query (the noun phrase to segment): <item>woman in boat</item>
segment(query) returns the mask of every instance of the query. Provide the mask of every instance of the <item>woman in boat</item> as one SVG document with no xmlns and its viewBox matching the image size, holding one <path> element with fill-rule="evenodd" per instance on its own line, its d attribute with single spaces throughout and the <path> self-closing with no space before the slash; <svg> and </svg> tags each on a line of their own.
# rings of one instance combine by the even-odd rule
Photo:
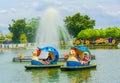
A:
<svg viewBox="0 0 120 83">
<path fill-rule="evenodd" d="M 43 59 L 42 63 L 45 64 L 50 64 L 50 61 L 53 60 L 54 55 L 51 51 L 50 53 L 49 51 L 47 59 Z"/>
<path fill-rule="evenodd" d="M 90 60 L 90 58 L 88 52 L 85 52 L 84 55 L 83 59 L 81 60 L 80 61 L 81 64 L 85 65 L 89 64 Z"/>
</svg>

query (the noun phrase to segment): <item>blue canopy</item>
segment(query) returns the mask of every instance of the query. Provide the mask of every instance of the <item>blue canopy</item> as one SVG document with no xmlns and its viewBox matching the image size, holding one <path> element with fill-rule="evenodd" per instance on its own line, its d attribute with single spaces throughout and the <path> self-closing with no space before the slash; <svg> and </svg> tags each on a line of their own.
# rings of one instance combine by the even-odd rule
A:
<svg viewBox="0 0 120 83">
<path fill-rule="evenodd" d="M 77 46 L 73 47 L 84 52 L 90 52 L 87 47 L 83 46 Z"/>
<path fill-rule="evenodd" d="M 49 46 L 45 46 L 47 47 L 40 48 L 38 47 L 41 51 L 52 52 L 54 53 L 54 60 L 51 61 L 50 64 L 56 64 L 58 62 L 59 58 L 59 54 L 57 50 L 53 47 Z"/>
</svg>

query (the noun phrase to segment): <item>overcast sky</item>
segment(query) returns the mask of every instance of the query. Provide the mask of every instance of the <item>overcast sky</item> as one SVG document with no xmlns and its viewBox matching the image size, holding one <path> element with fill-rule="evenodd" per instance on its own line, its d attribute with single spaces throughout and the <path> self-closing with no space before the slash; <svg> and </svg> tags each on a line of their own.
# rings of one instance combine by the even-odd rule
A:
<svg viewBox="0 0 120 83">
<path fill-rule="evenodd" d="M 120 0 L 0 0 L 0 31 L 2 31 L 4 33 L 8 33 L 8 24 L 10 24 L 12 23 L 12 19 L 17 19 L 26 18 L 30 19 L 34 17 L 42 16 L 43 13 L 47 8 L 52 7 L 58 11 L 59 11 L 60 15 L 64 18 L 66 17 L 64 16 L 71 16 L 79 12 L 83 15 L 87 15 L 92 19 L 96 20 L 96 24 L 95 28 L 104 28 L 111 27 L 115 26 L 120 27 Z"/>
</svg>

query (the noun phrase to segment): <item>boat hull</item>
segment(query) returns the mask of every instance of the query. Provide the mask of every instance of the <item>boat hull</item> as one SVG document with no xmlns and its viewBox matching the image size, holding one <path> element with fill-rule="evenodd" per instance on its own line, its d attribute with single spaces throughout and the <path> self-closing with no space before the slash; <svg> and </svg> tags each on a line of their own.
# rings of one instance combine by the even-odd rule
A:
<svg viewBox="0 0 120 83">
<path fill-rule="evenodd" d="M 81 70 L 93 68 L 96 68 L 97 65 L 95 64 L 91 64 L 87 66 L 65 66 L 61 67 L 61 71 L 72 71 Z"/>
<path fill-rule="evenodd" d="M 53 64 L 51 65 L 25 65 L 25 68 L 30 70 L 33 69 L 37 69 L 50 68 L 59 68 L 64 65 L 60 64 Z"/>
</svg>

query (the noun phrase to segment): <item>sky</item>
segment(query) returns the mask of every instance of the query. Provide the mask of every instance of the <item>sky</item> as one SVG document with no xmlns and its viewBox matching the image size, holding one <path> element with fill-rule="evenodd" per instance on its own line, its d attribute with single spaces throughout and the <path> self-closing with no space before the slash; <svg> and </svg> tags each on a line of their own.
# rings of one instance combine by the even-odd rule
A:
<svg viewBox="0 0 120 83">
<path fill-rule="evenodd" d="M 96 20 L 96 25 L 93 27 L 96 29 L 104 29 L 108 27 L 112 27 L 117 26 L 115 27 L 120 27 L 120 0 L 0 0 L 0 31 L 4 34 L 5 34 L 9 33 L 8 26 L 10 24 L 12 24 L 12 19 L 16 19 L 14 20 L 25 18 L 29 19 L 39 17 L 37 16 L 41 17 L 46 9 L 50 7 L 51 7 L 58 11 L 63 19 L 65 19 L 66 16 L 71 16 L 79 12 L 80 12 L 81 15 L 88 15 L 91 19 Z"/>
</svg>

